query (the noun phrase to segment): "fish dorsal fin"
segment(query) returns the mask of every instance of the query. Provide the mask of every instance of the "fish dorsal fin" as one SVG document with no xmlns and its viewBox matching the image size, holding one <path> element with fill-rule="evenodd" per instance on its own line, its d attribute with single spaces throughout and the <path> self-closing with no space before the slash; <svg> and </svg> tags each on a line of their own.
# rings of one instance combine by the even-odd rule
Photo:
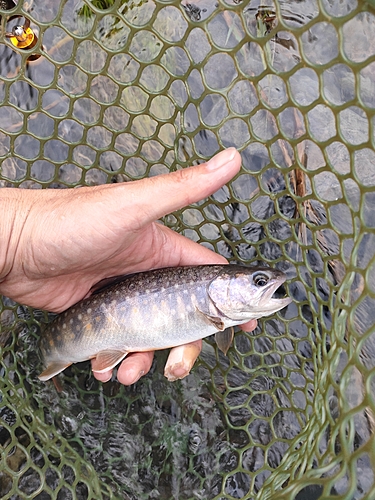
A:
<svg viewBox="0 0 375 500">
<path fill-rule="evenodd" d="M 47 367 L 39 376 L 38 378 L 42 381 L 46 381 L 60 373 L 65 369 L 73 363 L 69 362 L 51 362 Z"/>
<path fill-rule="evenodd" d="M 217 344 L 219 349 L 226 355 L 228 350 L 230 347 L 232 343 L 234 335 L 234 329 L 235 328 L 231 327 L 224 330 L 225 331 L 220 331 L 215 334 L 215 340 Z"/>
<path fill-rule="evenodd" d="M 92 359 L 92 371 L 94 372 L 101 373 L 109 370 L 113 368 L 129 353 L 125 351 L 113 350 L 105 350 L 98 353 L 95 358 Z"/>
<path fill-rule="evenodd" d="M 196 307 L 197 312 L 204 317 L 205 321 L 210 324 L 214 326 L 218 329 L 216 330 L 222 331 L 226 328 L 225 327 L 224 323 L 220 317 L 216 317 L 203 312 Z"/>
</svg>

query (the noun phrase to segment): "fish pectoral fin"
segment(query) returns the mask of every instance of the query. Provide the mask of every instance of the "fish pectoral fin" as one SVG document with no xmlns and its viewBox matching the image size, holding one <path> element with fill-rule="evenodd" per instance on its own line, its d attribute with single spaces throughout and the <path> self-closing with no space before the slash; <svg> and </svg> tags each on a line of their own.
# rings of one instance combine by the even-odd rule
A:
<svg viewBox="0 0 375 500">
<path fill-rule="evenodd" d="M 109 370 L 113 368 L 129 353 L 125 351 L 111 350 L 105 350 L 98 353 L 95 358 L 92 359 L 92 371 L 94 372 L 101 373 Z"/>
<path fill-rule="evenodd" d="M 197 308 L 196 307 L 197 312 L 204 316 L 205 320 L 216 328 L 220 331 L 224 331 L 225 329 L 225 327 L 224 323 L 220 317 L 217 317 L 209 315 L 208 314 L 203 312 Z"/>
<path fill-rule="evenodd" d="M 46 381 L 60 373 L 65 369 L 73 363 L 70 362 L 52 362 L 52 363 L 47 366 L 47 368 L 37 377 L 42 381 Z"/>
<path fill-rule="evenodd" d="M 215 334 L 215 340 L 220 350 L 226 355 L 228 350 L 230 347 L 232 343 L 234 335 L 234 329 L 235 328 L 231 327 L 224 330 L 225 331 L 220 331 Z"/>
</svg>

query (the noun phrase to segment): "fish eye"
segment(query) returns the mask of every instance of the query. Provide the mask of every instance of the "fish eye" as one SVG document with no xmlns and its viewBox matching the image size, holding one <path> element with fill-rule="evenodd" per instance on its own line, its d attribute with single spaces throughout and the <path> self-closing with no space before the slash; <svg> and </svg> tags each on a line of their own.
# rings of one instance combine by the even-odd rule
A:
<svg viewBox="0 0 375 500">
<path fill-rule="evenodd" d="M 254 276 L 253 280 L 255 285 L 261 287 L 266 286 L 269 281 L 269 277 L 266 274 L 262 273 L 258 273 Z"/>
</svg>

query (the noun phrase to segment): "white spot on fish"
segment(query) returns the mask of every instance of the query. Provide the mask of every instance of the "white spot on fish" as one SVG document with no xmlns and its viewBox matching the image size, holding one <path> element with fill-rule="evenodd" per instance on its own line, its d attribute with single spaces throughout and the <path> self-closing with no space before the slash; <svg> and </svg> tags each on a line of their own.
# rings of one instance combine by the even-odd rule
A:
<svg viewBox="0 0 375 500">
<path fill-rule="evenodd" d="M 118 295 L 120 294 L 119 290 L 116 290 L 115 294 Z"/>
<path fill-rule="evenodd" d="M 187 294 L 188 292 L 188 290 L 184 289 L 183 292 L 183 294 Z"/>
<path fill-rule="evenodd" d="M 78 314 L 78 320 L 82 320 L 82 314 Z"/>
<path fill-rule="evenodd" d="M 175 309 L 171 309 L 170 313 L 173 315 L 177 314 L 176 313 L 176 310 Z"/>
<path fill-rule="evenodd" d="M 176 283 L 174 286 L 176 289 L 179 287 L 179 284 Z"/>
<path fill-rule="evenodd" d="M 149 288 L 148 290 L 147 288 L 145 291 L 146 294 L 149 294 L 150 292 Z M 136 295 L 139 295 L 139 293 L 138 291 Z"/>
<path fill-rule="evenodd" d="M 73 315 L 75 313 L 75 309 L 72 309 L 71 313 L 72 311 Z"/>
<path fill-rule="evenodd" d="M 91 314 L 92 310 L 91 308 L 88 308 L 87 311 L 88 314 Z"/>
<path fill-rule="evenodd" d="M 160 291 L 163 292 L 165 291 L 165 288 L 163 286 Z"/>
<path fill-rule="evenodd" d="M 74 321 L 73 319 L 74 318 L 70 319 L 69 323 L 72 325 Z"/>
</svg>

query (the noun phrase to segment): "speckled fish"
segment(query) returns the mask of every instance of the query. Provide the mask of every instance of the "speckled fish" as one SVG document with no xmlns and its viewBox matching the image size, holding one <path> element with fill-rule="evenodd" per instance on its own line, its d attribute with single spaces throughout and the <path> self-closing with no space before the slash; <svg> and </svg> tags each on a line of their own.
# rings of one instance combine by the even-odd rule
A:
<svg viewBox="0 0 375 500">
<path fill-rule="evenodd" d="M 94 358 L 93 370 L 100 373 L 115 367 L 128 353 L 161 349 L 180 345 L 200 339 L 215 333 L 218 345 L 225 352 L 229 348 L 233 334 L 225 330 L 230 327 L 271 314 L 291 303 L 290 297 L 278 298 L 274 294 L 286 279 L 282 272 L 264 267 L 245 267 L 237 265 L 205 265 L 189 267 L 167 268 L 139 273 L 122 278 L 110 286 L 105 287 L 70 308 L 55 319 L 41 335 L 40 346 L 46 368 L 39 377 L 43 381 L 55 376 L 71 364 Z"/>
</svg>

